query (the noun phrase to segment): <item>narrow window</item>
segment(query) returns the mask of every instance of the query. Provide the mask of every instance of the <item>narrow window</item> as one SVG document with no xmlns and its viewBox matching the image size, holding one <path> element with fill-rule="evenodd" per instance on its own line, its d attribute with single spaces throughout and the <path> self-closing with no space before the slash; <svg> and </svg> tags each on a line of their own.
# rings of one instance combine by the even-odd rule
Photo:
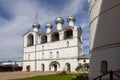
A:
<svg viewBox="0 0 120 80">
<path fill-rule="evenodd" d="M 44 44 L 42 47 L 42 50 L 44 50 Z"/>
<path fill-rule="evenodd" d="M 30 54 L 28 54 L 28 60 L 30 60 Z"/>
<path fill-rule="evenodd" d="M 41 71 L 45 71 L 45 65 L 43 64 L 41 64 Z"/>
<path fill-rule="evenodd" d="M 65 66 L 66 64 L 66 70 L 70 72 L 71 70 L 71 68 L 70 63 L 66 63 Z"/>
<path fill-rule="evenodd" d="M 42 53 L 42 59 L 44 59 L 44 53 Z"/>
<path fill-rule="evenodd" d="M 102 61 L 101 64 L 101 73 L 104 73 L 108 71 L 108 65 L 107 61 Z"/>
<path fill-rule="evenodd" d="M 59 52 L 57 50 L 56 54 L 56 58 L 59 58 Z"/>
<path fill-rule="evenodd" d="M 69 47 L 69 41 L 67 41 L 67 47 Z"/>
<path fill-rule="evenodd" d="M 52 52 L 50 52 L 50 58 L 52 58 Z"/>
</svg>

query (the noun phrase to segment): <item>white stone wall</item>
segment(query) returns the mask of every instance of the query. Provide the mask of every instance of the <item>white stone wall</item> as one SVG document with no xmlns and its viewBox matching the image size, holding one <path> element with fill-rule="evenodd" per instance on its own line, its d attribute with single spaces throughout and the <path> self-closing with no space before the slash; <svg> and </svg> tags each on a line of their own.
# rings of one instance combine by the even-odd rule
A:
<svg viewBox="0 0 120 80">
<path fill-rule="evenodd" d="M 119 70 L 120 68 L 120 46 L 119 48 L 120 42 L 120 36 L 119 38 L 120 30 L 120 14 L 120 1 L 118 0 L 90 0 L 90 8 L 89 12 L 90 18 L 90 51 L 91 55 L 90 60 L 90 66 L 89 79 L 91 80 L 101 74 L 100 70 L 101 66 L 101 62 L 103 61 L 107 61 L 108 65 L 108 71 L 111 70 Z"/>
<path fill-rule="evenodd" d="M 30 71 L 35 71 L 35 61 L 31 61 L 33 60 L 29 61 L 24 61 L 23 64 L 23 71 L 27 71 L 26 67 L 29 65 L 30 67 Z"/>
<path fill-rule="evenodd" d="M 102 0 L 96 0 L 98 1 L 92 0 L 90 0 L 90 8 L 89 9 L 91 10 L 89 10 L 90 24 L 90 49 L 94 48 L 93 47 L 94 39 L 96 32 L 96 27 L 98 22 L 98 18 L 100 17 L 97 17 L 100 13 L 101 6 Z"/>
<path fill-rule="evenodd" d="M 85 58 L 85 59 L 80 59 L 79 62 L 81 64 L 89 64 L 89 58 Z M 83 61 L 85 60 L 85 62 Z"/>
<path fill-rule="evenodd" d="M 49 67 L 51 62 L 56 61 L 59 62 L 60 65 L 60 67 L 57 68 L 57 71 L 63 71 L 63 70 L 66 70 L 66 65 L 65 65 L 66 63 L 70 63 L 71 71 L 74 72 L 76 67 L 78 66 L 78 62 L 77 59 L 53 59 L 53 60 L 50 60 L 50 59 L 47 60 L 45 59 L 45 60 L 37 60 L 37 65 L 36 66 L 37 66 L 37 68 L 36 71 L 42 71 L 42 67 L 41 64 L 44 64 L 45 65 L 45 71 L 52 71 L 52 70 L 49 69 Z M 30 65 L 30 71 L 35 71 L 35 61 L 24 61 L 24 67 L 23 67 L 23 71 L 26 71 L 26 66 Z M 53 71 L 54 71 L 54 70 Z"/>
</svg>

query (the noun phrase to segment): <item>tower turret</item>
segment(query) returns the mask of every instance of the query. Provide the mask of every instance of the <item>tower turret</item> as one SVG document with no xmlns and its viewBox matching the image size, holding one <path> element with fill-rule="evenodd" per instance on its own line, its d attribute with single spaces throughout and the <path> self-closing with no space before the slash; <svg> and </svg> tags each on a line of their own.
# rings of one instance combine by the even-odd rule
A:
<svg viewBox="0 0 120 80">
<path fill-rule="evenodd" d="M 57 26 L 57 30 L 62 30 L 62 26 L 64 22 L 64 19 L 60 18 L 62 17 L 57 17 L 59 18 L 56 18 L 55 22 Z"/>
</svg>

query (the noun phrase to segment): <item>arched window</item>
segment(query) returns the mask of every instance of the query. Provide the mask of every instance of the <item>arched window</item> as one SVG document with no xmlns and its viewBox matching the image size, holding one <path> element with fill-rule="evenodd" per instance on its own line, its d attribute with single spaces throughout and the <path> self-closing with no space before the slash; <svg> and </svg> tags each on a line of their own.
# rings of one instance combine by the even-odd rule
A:
<svg viewBox="0 0 120 80">
<path fill-rule="evenodd" d="M 42 50 L 44 50 L 44 44 L 42 47 Z"/>
<path fill-rule="evenodd" d="M 45 65 L 43 64 L 41 64 L 41 71 L 45 71 Z"/>
<path fill-rule="evenodd" d="M 57 32 L 53 32 L 52 35 L 52 41 L 58 41 L 59 39 L 59 33 Z"/>
<path fill-rule="evenodd" d="M 44 53 L 42 53 L 42 59 L 44 59 Z"/>
<path fill-rule="evenodd" d="M 59 52 L 57 50 L 56 54 L 56 58 L 59 58 Z"/>
<path fill-rule="evenodd" d="M 32 34 L 31 33 L 28 37 L 28 46 L 33 46 L 34 44 L 34 38 Z"/>
<path fill-rule="evenodd" d="M 30 54 L 28 54 L 28 60 L 30 60 Z"/>
<path fill-rule="evenodd" d="M 50 52 L 50 58 L 52 58 L 52 52 Z"/>
<path fill-rule="evenodd" d="M 66 71 L 70 72 L 71 70 L 71 68 L 70 63 L 66 63 L 65 66 L 66 64 Z"/>
<path fill-rule="evenodd" d="M 71 28 L 67 29 L 66 29 L 64 33 L 64 39 L 68 39 L 73 37 L 73 32 Z"/>
<path fill-rule="evenodd" d="M 41 43 L 47 43 L 47 35 L 42 35 L 41 38 Z"/>
<path fill-rule="evenodd" d="M 108 65 L 107 61 L 102 61 L 101 64 L 101 73 L 104 73 L 108 71 Z"/>
<path fill-rule="evenodd" d="M 67 41 L 67 47 L 69 47 L 69 41 Z"/>
</svg>

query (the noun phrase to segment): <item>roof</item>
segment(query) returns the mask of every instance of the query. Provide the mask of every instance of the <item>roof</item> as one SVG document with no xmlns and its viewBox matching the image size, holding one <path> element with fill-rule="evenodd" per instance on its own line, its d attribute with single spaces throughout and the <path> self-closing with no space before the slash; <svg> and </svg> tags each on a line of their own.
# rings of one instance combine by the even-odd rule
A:
<svg viewBox="0 0 120 80">
<path fill-rule="evenodd" d="M 28 31 L 24 34 L 22 35 L 24 36 L 30 32 L 34 32 L 31 30 Z"/>
<path fill-rule="evenodd" d="M 82 55 L 78 58 L 83 59 L 84 58 L 85 59 L 89 59 L 90 58 L 90 54 L 84 54 Z"/>
</svg>

